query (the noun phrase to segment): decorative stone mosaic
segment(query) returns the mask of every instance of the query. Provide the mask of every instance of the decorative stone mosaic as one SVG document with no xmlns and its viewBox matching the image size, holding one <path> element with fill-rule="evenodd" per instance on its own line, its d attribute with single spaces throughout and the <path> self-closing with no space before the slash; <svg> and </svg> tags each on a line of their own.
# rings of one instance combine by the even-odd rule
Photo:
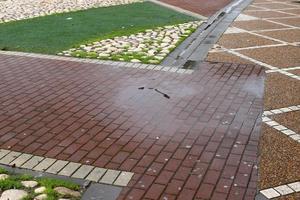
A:
<svg viewBox="0 0 300 200">
<path fill-rule="evenodd" d="M 127 36 L 123 36 L 115 37 L 111 39 L 106 39 L 87 44 L 80 45 L 80 47 L 70 49 L 57 54 L 59 55 L 99 59 L 106 60 L 124 61 L 137 63 L 158 64 L 178 45 L 191 34 L 192 34 L 201 23 L 200 21 L 192 21 L 192 22 L 155 28 L 156 29 L 149 29 L 139 33 Z"/>
<path fill-rule="evenodd" d="M 26 19 L 40 16 L 51 15 L 51 14 L 68 12 L 72 11 L 83 10 L 95 7 L 105 7 L 117 5 L 127 4 L 136 2 L 140 2 L 140 0 L 8 0 L 4 1 L 0 1 L 0 23 L 11 21 Z"/>
</svg>

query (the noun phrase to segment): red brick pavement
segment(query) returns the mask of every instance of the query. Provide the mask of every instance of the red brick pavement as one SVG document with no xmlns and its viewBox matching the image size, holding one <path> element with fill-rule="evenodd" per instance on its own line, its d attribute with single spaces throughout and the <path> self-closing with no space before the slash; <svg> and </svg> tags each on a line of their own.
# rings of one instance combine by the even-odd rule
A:
<svg viewBox="0 0 300 200">
<path fill-rule="evenodd" d="M 228 199 L 253 199 L 256 191 L 257 171 L 257 147 L 259 138 L 262 108 L 264 72 L 260 66 L 214 63 L 204 63 L 192 74 L 185 74 L 130 68 L 120 68 L 83 63 L 0 55 L 0 142 L 1 148 L 72 161 L 91 164 L 95 166 L 136 172 L 128 187 L 124 188 L 119 199 Z M 167 98 L 153 89 L 147 88 L 155 88 L 171 97 Z"/>
<path fill-rule="evenodd" d="M 201 15 L 208 17 L 211 16 L 224 7 L 229 4 L 232 0 L 159 0 L 161 1 L 168 4 L 190 11 L 194 12 Z"/>
</svg>

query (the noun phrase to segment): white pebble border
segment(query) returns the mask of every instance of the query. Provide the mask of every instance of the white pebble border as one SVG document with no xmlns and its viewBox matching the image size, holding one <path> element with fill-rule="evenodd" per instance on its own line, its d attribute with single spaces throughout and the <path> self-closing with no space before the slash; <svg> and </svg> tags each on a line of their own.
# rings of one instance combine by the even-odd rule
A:
<svg viewBox="0 0 300 200">
<path fill-rule="evenodd" d="M 296 106 L 285 107 L 283 108 L 275 109 L 267 111 L 264 111 L 263 115 L 266 116 L 274 115 L 276 114 L 280 114 L 288 112 L 296 111 L 300 110 L 300 105 L 296 105 Z"/>
<path fill-rule="evenodd" d="M 12 166 L 13 165 L 19 168 L 28 169 L 36 171 L 45 172 L 57 175 L 61 175 L 70 177 L 83 179 L 95 182 L 124 187 L 128 184 L 132 177 L 133 177 L 134 173 L 130 172 L 101 168 L 88 165 L 49 158 L 13 151 L 2 149 L 0 149 L 0 164 Z"/>
<path fill-rule="evenodd" d="M 120 67 L 128 68 L 132 68 L 148 70 L 159 71 L 175 73 L 182 74 L 191 74 L 195 71 L 194 70 L 188 69 L 184 69 L 170 66 L 156 65 L 137 63 L 118 62 L 116 61 L 108 61 L 93 59 L 87 59 L 71 57 L 67 57 L 52 55 L 48 55 L 32 53 L 17 52 L 11 51 L 0 51 L 0 54 L 6 55 L 17 56 L 29 57 L 33 58 L 48 59 L 55 60 L 68 61 L 84 63 L 98 64 L 101 65 L 109 65 L 113 67 L 119 68 Z"/>
<path fill-rule="evenodd" d="M 127 36 L 123 36 L 115 37 L 111 39 L 106 39 L 87 44 L 83 44 L 77 48 L 73 48 L 57 54 L 59 55 L 88 58 L 94 58 L 103 60 L 107 60 L 124 61 L 138 63 L 155 64 L 159 64 L 180 42 L 186 38 L 195 31 L 198 26 L 203 22 L 199 21 L 193 21 L 185 23 L 181 24 L 159 27 L 154 29 L 149 29 L 139 33 Z"/>
<path fill-rule="evenodd" d="M 130 3 L 141 2 L 141 0 L 4 0 L 0 0 L 0 23 L 19 20 L 27 19 L 36 17 L 49 15 L 57 13 L 62 13 L 81 10 L 90 9 L 88 8 L 106 7 L 110 6 L 128 4 Z"/>
<path fill-rule="evenodd" d="M 300 192 L 300 181 L 296 181 L 298 182 L 288 183 L 290 184 L 281 185 L 279 186 L 266 189 L 260 191 L 260 193 L 268 199 L 276 198 L 279 197 L 287 195 L 298 192 Z"/>
<path fill-rule="evenodd" d="M 297 106 L 293 106 L 282 108 L 276 109 L 268 111 L 264 111 L 262 118 L 262 122 L 286 135 L 290 138 L 300 143 L 300 134 L 286 127 L 271 119 L 268 116 L 285 113 L 289 112 L 296 111 L 300 110 L 300 105 L 295 105 Z"/>
</svg>

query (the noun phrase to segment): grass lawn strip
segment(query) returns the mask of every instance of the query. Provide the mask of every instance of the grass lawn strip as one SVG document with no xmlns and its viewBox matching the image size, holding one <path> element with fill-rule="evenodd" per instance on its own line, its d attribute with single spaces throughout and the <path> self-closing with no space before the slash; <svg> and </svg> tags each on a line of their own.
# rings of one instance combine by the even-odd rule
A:
<svg viewBox="0 0 300 200">
<path fill-rule="evenodd" d="M 25 19 L 54 14 L 57 13 L 61 13 L 80 10 L 83 10 L 95 7 L 95 8 L 126 4 L 137 2 L 141 0 L 20 0 L 8 0 L 2 1 L 0 0 L 0 23 Z"/>
<path fill-rule="evenodd" d="M 78 48 L 73 48 L 69 50 L 58 54 L 59 55 L 71 56 L 87 58 L 93 58 L 105 60 L 124 61 L 136 62 L 138 63 L 140 62 L 150 64 L 158 64 L 179 44 L 195 31 L 197 27 L 202 23 L 198 21 L 181 24 L 161 27 L 153 29 L 149 29 L 139 33 L 126 36 L 116 37 L 83 45 Z"/>
<path fill-rule="evenodd" d="M 80 186 L 74 183 L 63 180 L 50 178 L 40 177 L 34 177 L 30 175 L 24 174 L 13 174 L 8 172 L 4 169 L 0 167 L 0 189 L 1 199 L 4 198 L 13 199 L 13 197 L 21 197 L 22 200 L 45 199 L 50 200 L 56 200 L 60 198 L 63 198 L 71 200 L 79 200 L 81 196 Z"/>
<path fill-rule="evenodd" d="M 146 2 L 102 8 L 94 8 L 87 10 L 35 18 L 31 19 L 0 24 L 0 50 L 7 50 L 51 54 L 55 54 L 74 47 L 78 47 L 79 45 L 114 37 L 133 34 L 158 27 L 184 23 L 196 20 L 195 18 L 185 15 L 149 2 Z"/>
</svg>

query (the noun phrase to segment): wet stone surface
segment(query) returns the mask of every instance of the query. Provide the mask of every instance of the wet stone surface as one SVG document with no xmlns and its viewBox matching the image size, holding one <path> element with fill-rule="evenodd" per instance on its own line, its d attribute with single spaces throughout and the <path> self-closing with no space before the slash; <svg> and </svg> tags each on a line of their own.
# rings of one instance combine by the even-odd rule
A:
<svg viewBox="0 0 300 200">
<path fill-rule="evenodd" d="M 253 198 L 256 190 L 257 172 L 257 148 L 260 134 L 264 73 L 261 67 L 253 65 L 241 65 L 218 63 L 203 63 L 191 74 L 186 74 L 131 68 L 123 68 L 83 63 L 1 55 L 0 72 L 5 77 L 0 79 L 1 137 L 1 148 L 24 152 L 76 162 L 87 163 L 95 166 L 134 172 L 135 174 L 127 187 L 123 190 L 119 199 L 134 198 L 165 198 L 173 196 L 187 200 L 195 197 L 221 195 L 230 199 Z M 198 193 L 198 189 L 216 185 L 213 189 Z"/>
</svg>

